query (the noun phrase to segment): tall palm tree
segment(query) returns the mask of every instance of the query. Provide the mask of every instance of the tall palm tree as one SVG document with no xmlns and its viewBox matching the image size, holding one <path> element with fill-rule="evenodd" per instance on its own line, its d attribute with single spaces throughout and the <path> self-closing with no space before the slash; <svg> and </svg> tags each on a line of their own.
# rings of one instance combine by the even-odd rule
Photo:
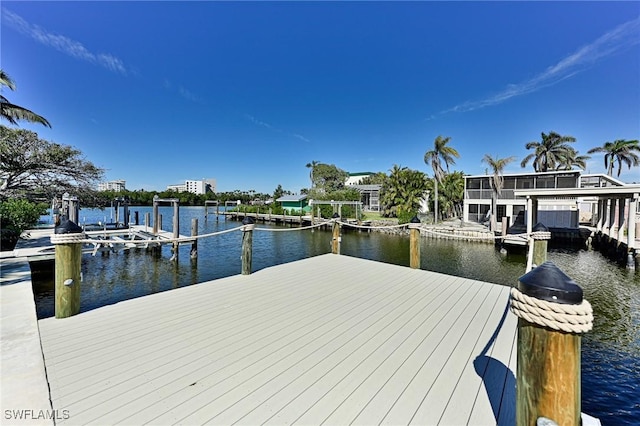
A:
<svg viewBox="0 0 640 426">
<path fill-rule="evenodd" d="M 311 185 L 311 189 L 313 189 L 314 185 L 314 169 L 319 163 L 319 162 L 314 160 L 314 161 L 311 162 L 306 164 L 306 168 L 310 168 L 310 175 Z"/>
<path fill-rule="evenodd" d="M 451 139 L 450 137 L 443 137 L 439 135 L 435 138 L 433 149 L 426 152 L 424 156 L 424 162 L 428 165 L 430 164 L 434 173 L 434 223 L 437 223 L 438 219 L 438 184 L 441 183 L 445 175 L 445 172 L 442 166 L 443 161 L 445 165 L 448 174 L 449 166 L 455 164 L 454 157 L 459 159 L 460 155 L 456 149 L 447 145 Z"/>
<path fill-rule="evenodd" d="M 51 127 L 50 123 L 43 117 L 25 108 L 11 103 L 4 95 L 0 94 L 0 116 L 16 126 L 19 120 L 23 120 L 36 123 L 40 123 L 48 127 Z M 6 87 L 13 91 L 15 89 L 15 85 L 10 76 L 1 69 L 0 70 L 0 87 Z"/>
<path fill-rule="evenodd" d="M 539 172 L 544 172 L 553 170 L 563 163 L 563 159 L 567 157 L 573 149 L 568 143 L 572 143 L 577 140 L 571 136 L 563 136 L 553 131 L 548 134 L 541 132 L 541 142 L 534 141 L 530 142 L 525 145 L 526 149 L 534 149 L 534 152 L 526 156 L 521 162 L 521 167 L 525 168 L 529 161 L 533 160 L 534 171 Z"/>
<path fill-rule="evenodd" d="M 623 163 L 627 165 L 630 170 L 632 166 L 636 167 L 640 165 L 640 157 L 636 152 L 640 152 L 639 140 L 624 140 L 620 139 L 613 142 L 605 142 L 603 146 L 594 148 L 589 150 L 588 153 L 596 153 L 605 152 L 604 161 L 608 176 L 613 176 L 614 163 L 617 162 L 618 166 L 617 176 L 620 176 Z"/>
<path fill-rule="evenodd" d="M 515 157 L 501 158 L 493 158 L 490 154 L 485 154 L 482 160 L 484 162 L 491 168 L 493 176 L 490 180 L 490 184 L 492 188 L 491 226 L 491 231 L 495 231 L 497 226 L 497 199 L 500 192 L 502 190 L 504 181 L 502 176 L 505 166 L 515 160 Z"/>
</svg>

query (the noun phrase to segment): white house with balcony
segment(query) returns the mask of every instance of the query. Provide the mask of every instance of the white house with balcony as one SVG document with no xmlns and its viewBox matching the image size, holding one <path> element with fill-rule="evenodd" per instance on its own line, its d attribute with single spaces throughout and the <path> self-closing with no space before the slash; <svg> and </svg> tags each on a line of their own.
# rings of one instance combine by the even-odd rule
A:
<svg viewBox="0 0 640 426">
<path fill-rule="evenodd" d="M 515 194 L 523 190 L 552 189 L 571 189 L 601 187 L 615 187 L 624 186 L 623 182 L 603 174 L 584 174 L 579 170 L 508 174 L 503 175 L 503 188 L 498 195 L 497 204 L 497 222 L 501 223 L 503 218 L 507 218 L 509 226 L 513 225 L 519 214 L 523 215 L 527 208 L 527 198 Z M 537 221 L 544 223 L 548 228 L 578 228 L 580 221 L 591 220 L 597 200 L 569 194 L 565 191 L 553 197 L 548 197 L 540 200 L 537 206 Z M 463 220 L 471 222 L 485 223 L 489 221 L 492 195 L 491 175 L 465 176 L 465 190 L 463 204 Z M 589 215 L 581 217 L 580 211 Z"/>
</svg>

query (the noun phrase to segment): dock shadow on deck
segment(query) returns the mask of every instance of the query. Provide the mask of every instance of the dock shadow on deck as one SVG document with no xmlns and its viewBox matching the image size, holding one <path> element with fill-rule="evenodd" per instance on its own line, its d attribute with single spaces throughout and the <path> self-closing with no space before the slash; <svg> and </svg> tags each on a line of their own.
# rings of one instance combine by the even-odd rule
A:
<svg viewBox="0 0 640 426">
<path fill-rule="evenodd" d="M 63 319 L 47 318 L 39 322 L 53 409 L 68 410 L 69 418 L 58 424 L 229 424 L 233 423 L 312 424 L 513 424 L 515 408 L 516 317 L 505 311 L 509 295 L 507 287 L 415 269 L 344 256 L 328 254 L 261 270 L 250 275 L 239 275 L 122 302 Z"/>
</svg>

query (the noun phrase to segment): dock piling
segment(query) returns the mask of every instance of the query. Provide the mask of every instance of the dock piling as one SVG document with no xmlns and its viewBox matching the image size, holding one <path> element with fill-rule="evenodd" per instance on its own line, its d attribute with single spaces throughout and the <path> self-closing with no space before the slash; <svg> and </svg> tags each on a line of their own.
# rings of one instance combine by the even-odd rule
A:
<svg viewBox="0 0 640 426">
<path fill-rule="evenodd" d="M 340 254 L 341 234 L 341 229 L 339 221 L 340 217 L 338 213 L 334 213 L 332 217 L 334 219 L 333 226 L 332 231 L 333 229 L 332 240 L 332 254 Z"/>
<path fill-rule="evenodd" d="M 242 263 L 242 275 L 250 275 L 252 268 L 252 242 L 253 230 L 255 226 L 253 218 L 247 216 L 243 219 L 242 224 L 244 225 L 242 229 L 242 253 L 241 257 Z"/>
<path fill-rule="evenodd" d="M 593 320 L 591 306 L 583 297 L 582 289 L 551 262 L 546 262 L 519 278 L 518 285 L 511 290 L 511 310 L 518 318 L 516 409 L 516 425 L 521 426 L 534 426 L 539 418 L 544 417 L 562 425 L 581 425 L 581 374 L 580 370 L 581 354 L 581 334 L 591 329 Z"/>
<path fill-rule="evenodd" d="M 81 242 L 85 237 L 83 230 L 75 223 L 64 218 L 59 225 L 55 228 L 54 233 L 51 237 L 51 243 L 55 245 L 55 318 L 66 318 L 77 314 L 80 310 L 81 273 L 82 246 Z"/>
<path fill-rule="evenodd" d="M 420 221 L 416 215 L 411 220 L 409 224 L 410 236 L 410 267 L 414 269 L 420 269 Z"/>
<path fill-rule="evenodd" d="M 193 237 L 197 237 L 198 233 L 198 219 L 196 218 L 192 218 L 191 225 L 191 236 Z M 191 259 L 197 259 L 197 239 L 194 239 L 191 246 L 190 255 Z"/>
<path fill-rule="evenodd" d="M 532 229 L 533 247 L 533 257 L 532 261 L 533 265 L 537 266 L 542 264 L 547 261 L 547 257 L 548 241 L 551 237 L 549 230 L 545 225 L 541 223 L 537 223 Z"/>
<path fill-rule="evenodd" d="M 176 239 L 180 237 L 179 230 L 179 202 L 173 202 L 173 238 Z M 179 251 L 179 243 L 174 241 L 172 246 L 175 259 L 177 260 Z"/>
</svg>

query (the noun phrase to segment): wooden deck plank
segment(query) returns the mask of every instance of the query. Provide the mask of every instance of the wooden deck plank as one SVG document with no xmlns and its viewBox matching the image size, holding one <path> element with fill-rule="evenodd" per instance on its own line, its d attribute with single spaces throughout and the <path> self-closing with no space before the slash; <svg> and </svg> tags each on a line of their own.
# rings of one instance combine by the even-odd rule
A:
<svg viewBox="0 0 640 426">
<path fill-rule="evenodd" d="M 393 370 L 393 366 L 404 361 L 411 350 L 411 343 L 420 336 L 421 331 L 430 329 L 446 312 L 446 296 L 453 289 L 463 291 L 461 280 L 457 280 L 453 277 L 448 277 L 436 283 L 430 299 L 421 303 L 423 309 L 402 327 L 397 329 L 394 336 L 362 360 L 352 359 L 352 369 L 343 368 L 332 374 L 325 374 L 316 382 L 312 382 L 313 386 L 307 385 L 304 391 L 294 396 L 269 422 L 279 424 L 299 421 L 304 423 L 306 419 L 322 416 L 327 417 L 333 411 L 344 407 L 353 410 L 363 405 L 355 405 L 353 393 L 359 390 L 366 392 L 378 389 L 386 377 L 385 373 Z M 345 413 L 341 417 L 345 423 L 356 415 Z M 360 396 L 355 399 L 362 401 Z M 342 401 L 342 405 L 335 402 Z"/>
<path fill-rule="evenodd" d="M 317 319 L 309 313 L 305 306 L 299 307 L 297 311 L 290 311 L 284 306 L 285 314 L 268 318 L 269 322 L 261 319 L 259 315 L 249 324 L 244 327 L 237 323 L 233 323 L 233 329 L 229 326 L 224 338 L 214 334 L 216 340 L 212 342 L 205 338 L 198 342 L 190 342 L 180 345 L 183 349 L 180 353 L 174 354 L 165 361 L 161 356 L 159 365 L 153 363 L 140 371 L 140 367 L 130 368 L 137 374 L 132 379 L 130 371 L 118 372 L 117 376 L 105 379 L 112 383 L 122 378 L 118 386 L 112 386 L 106 390 L 102 388 L 103 384 L 97 383 L 93 387 L 101 392 L 95 394 L 95 399 L 101 401 L 111 395 L 124 399 L 130 397 L 131 391 L 127 389 L 132 386 L 138 386 L 147 387 L 158 384 L 157 381 L 149 381 L 158 377 L 158 381 L 168 381 L 172 376 L 167 374 L 173 372 L 181 378 L 186 367 L 196 371 L 201 368 L 199 362 L 212 355 L 206 348 L 217 349 L 218 354 L 227 352 L 232 356 L 238 348 L 244 348 L 248 346 L 246 342 L 253 335 L 270 337 L 275 339 L 278 335 L 269 335 L 270 330 L 274 330 L 281 335 L 287 333 L 289 329 L 297 329 L 304 330 L 305 323 L 301 324 L 294 321 L 288 321 L 286 315 L 301 315 L 306 312 L 308 314 L 307 323 L 311 323 Z M 336 310 L 336 304 L 329 302 L 323 303 L 321 297 L 312 302 L 317 308 L 326 310 L 330 308 Z M 77 397 L 83 397 L 82 404 L 88 404 L 90 399 L 85 397 L 87 389 L 80 389 L 75 392 Z M 171 360 L 179 359 L 181 363 L 180 368 L 176 369 Z M 291 324 L 286 327 L 281 326 L 280 322 Z M 342 295 L 345 303 L 350 300 Z M 176 330 L 175 334 L 182 335 L 180 330 Z M 145 358 L 145 353 L 140 355 Z M 333 292 L 339 294 L 343 293 Z"/>
<path fill-rule="evenodd" d="M 493 407 L 473 362 L 499 323 L 507 292 L 505 287 L 429 272 L 343 256 L 326 255 L 261 270 L 247 276 L 235 276 L 123 302 L 61 320 L 52 318 L 39 321 L 43 348 L 54 408 L 70 410 L 70 418 L 59 424 L 197 424 L 208 422 L 219 424 L 294 423 L 361 423 L 379 422 L 408 423 L 417 419 L 445 423 L 442 419 L 460 419 L 469 416 L 469 423 L 483 424 L 496 423 Z M 515 323 L 508 318 L 487 353 L 513 368 Z M 501 394 L 507 375 L 491 384 Z M 436 417 L 422 416 L 421 407 Z M 429 408 L 440 407 L 434 415 Z M 456 411 L 464 414 L 449 418 Z"/>
<path fill-rule="evenodd" d="M 413 422 L 420 424 L 437 424 L 448 407 L 451 397 L 460 383 L 464 378 L 464 388 L 468 389 L 474 386 L 478 387 L 477 375 L 464 376 L 465 369 L 468 373 L 495 329 L 486 326 L 491 314 L 495 309 L 502 289 L 496 287 L 492 287 L 465 330 L 453 347 L 447 351 L 449 355 L 444 365 L 420 405 L 414 416 Z M 460 412 L 457 410 L 449 410 L 453 412 Z"/>
<path fill-rule="evenodd" d="M 508 298 L 508 288 L 499 289 L 500 294 L 495 299 L 495 304 L 488 317 L 485 325 L 472 352 L 474 358 L 468 361 L 459 377 L 455 389 L 449 393 L 449 399 L 446 409 L 438 421 L 443 424 L 468 424 L 474 405 L 468 403 L 477 399 L 479 393 L 484 391 L 483 379 L 487 372 L 486 368 L 496 346 L 499 332 L 505 337 L 504 330 L 509 328 L 502 325 L 501 318 L 508 316 L 507 305 L 504 300 Z M 500 323 L 500 328 L 491 328 Z M 494 355 L 498 356 L 500 352 L 496 351 Z M 502 338 L 500 342 L 506 340 Z"/>
<path fill-rule="evenodd" d="M 256 393 L 252 394 L 253 401 L 244 400 L 236 408 L 211 419 L 216 423 L 226 424 L 240 421 L 245 424 L 255 424 L 264 414 L 255 410 L 251 412 L 252 416 L 246 417 L 249 408 L 259 407 L 274 411 L 275 407 L 281 406 L 283 401 L 290 401 L 299 394 L 301 388 L 309 387 L 310 382 L 315 389 L 317 380 L 329 377 L 332 382 L 348 377 L 359 380 L 354 373 L 368 360 L 382 356 L 382 352 L 390 350 L 398 345 L 391 339 L 417 316 L 424 307 L 425 300 L 432 297 L 434 290 L 422 285 L 419 293 L 404 295 L 400 303 L 386 306 L 384 310 L 378 311 L 367 319 L 366 331 L 350 334 L 346 343 L 336 348 L 326 348 L 306 365 L 301 364 L 289 369 L 270 384 L 270 388 L 260 394 Z M 299 400 L 295 405 L 300 406 Z"/>
<path fill-rule="evenodd" d="M 277 368 L 278 363 L 288 365 L 295 362 L 299 357 L 320 347 L 326 340 L 336 339 L 331 333 L 337 333 L 340 327 L 347 321 L 363 324 L 365 319 L 377 309 L 384 309 L 383 304 L 374 305 L 362 303 L 362 300 L 354 299 L 347 304 L 335 303 L 332 309 L 326 311 L 326 315 L 315 318 L 306 314 L 303 322 L 292 321 L 296 329 L 283 337 L 276 335 L 269 336 L 262 347 L 258 347 L 259 341 L 252 341 L 248 350 L 255 350 L 240 360 L 223 361 L 222 369 L 210 365 L 197 372 L 200 386 L 177 393 L 174 386 L 165 386 L 160 390 L 165 398 L 171 396 L 171 403 L 162 407 L 153 407 L 154 402 L 158 399 L 158 390 L 154 391 L 141 405 L 150 404 L 148 408 L 127 419 L 127 422 L 136 422 L 149 415 L 156 416 L 162 414 L 165 418 L 177 420 L 216 398 L 229 398 L 229 392 L 236 391 L 239 387 L 252 389 L 251 381 L 256 375 L 267 379 L 274 376 L 263 371 L 269 368 Z M 391 288 L 387 288 L 381 296 L 392 298 Z M 222 401 L 218 400 L 216 406 L 223 405 Z M 260 381 L 252 386 L 259 386 Z M 137 405 L 142 401 L 136 401 Z"/>
<path fill-rule="evenodd" d="M 447 346 L 448 340 L 456 337 L 474 313 L 473 305 L 478 299 L 483 300 L 483 293 L 489 292 L 489 287 L 478 285 L 473 285 L 474 281 L 464 280 L 465 293 L 461 295 L 456 294 L 451 297 L 451 303 L 442 307 L 445 312 L 444 316 L 435 324 L 430 329 L 407 358 L 371 401 L 367 402 L 367 410 L 363 411 L 355 420 L 355 424 L 383 423 L 408 424 L 413 416 L 420 402 L 431 382 L 422 378 L 417 378 L 421 372 L 426 370 L 435 374 L 441 369 L 445 354 L 444 350 Z"/>
</svg>

